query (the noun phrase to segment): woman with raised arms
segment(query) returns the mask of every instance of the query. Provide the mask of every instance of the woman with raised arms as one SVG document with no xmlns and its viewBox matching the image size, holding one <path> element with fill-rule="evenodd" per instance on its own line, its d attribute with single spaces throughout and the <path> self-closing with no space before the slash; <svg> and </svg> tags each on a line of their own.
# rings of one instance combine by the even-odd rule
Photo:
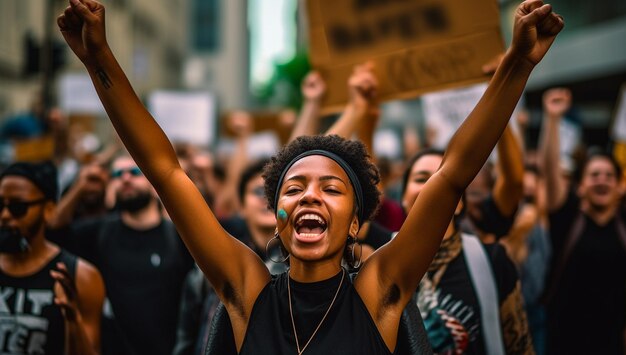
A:
<svg viewBox="0 0 626 355">
<path fill-rule="evenodd" d="M 368 258 L 352 282 L 342 266 L 344 254 L 353 255 L 352 242 L 361 225 L 375 212 L 378 202 L 378 171 L 369 161 L 363 144 L 333 136 L 301 137 L 283 148 L 265 168 L 266 195 L 277 216 L 276 242 L 281 242 L 289 256 L 290 270 L 273 279 L 260 257 L 224 231 L 191 180 L 186 175 L 165 135 L 138 98 L 108 45 L 105 34 L 104 6 L 94 0 L 70 0 L 70 5 L 58 19 L 58 25 L 69 46 L 86 67 L 111 121 L 128 150 L 156 189 L 190 252 L 216 290 L 228 312 L 237 349 L 242 354 L 391 354 L 395 351 L 400 317 L 437 250 L 462 193 L 482 166 L 504 129 L 531 72 L 546 53 L 563 26 L 563 20 L 540 0 L 527 0 L 516 10 L 513 40 L 483 97 L 452 139 L 440 168 L 428 181 L 420 193 L 398 235 Z"/>
</svg>

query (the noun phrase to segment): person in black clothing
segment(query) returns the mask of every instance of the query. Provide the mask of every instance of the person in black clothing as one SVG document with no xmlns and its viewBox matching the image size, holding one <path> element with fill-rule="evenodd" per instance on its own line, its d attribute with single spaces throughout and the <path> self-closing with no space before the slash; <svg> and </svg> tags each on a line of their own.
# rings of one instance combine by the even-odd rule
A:
<svg viewBox="0 0 626 355">
<path fill-rule="evenodd" d="M 451 220 L 439 250 L 419 286 L 417 293 L 417 300 L 433 350 L 437 354 L 459 353 L 466 354 L 493 354 L 495 349 L 501 349 L 508 354 L 530 354 L 534 353 L 526 319 L 518 276 L 514 265 L 507 255 L 503 247 L 497 243 L 485 244 L 480 243 L 478 237 L 462 233 L 459 226 L 464 206 L 465 198 L 458 205 L 454 216 Z M 403 195 L 402 205 L 410 208 L 430 178 L 442 163 L 444 152 L 426 149 L 420 152 L 410 159 L 402 179 Z M 475 282 L 478 277 L 486 281 L 497 291 L 497 299 L 489 300 L 484 298 Z M 488 269 L 478 273 L 470 267 L 471 263 L 468 258 L 476 259 L 479 252 L 489 261 Z M 496 312 L 498 317 L 494 319 L 485 317 L 484 309 L 493 301 L 497 302 Z M 467 238 L 474 239 L 479 247 L 475 250 L 467 250 Z M 418 231 L 414 238 L 421 238 Z M 495 332 L 501 332 L 497 338 Z"/>
<path fill-rule="evenodd" d="M 558 128 L 559 121 L 571 105 L 571 95 L 567 89 L 555 88 L 544 93 L 545 117 L 543 131 L 544 154 L 542 159 L 547 188 L 547 200 L 553 256 L 550 273 L 544 298 L 547 305 L 548 334 L 547 343 L 549 354 L 624 354 L 626 338 L 626 226 L 626 219 L 619 209 L 623 192 L 620 180 L 622 175 L 620 166 L 610 154 L 598 152 L 590 155 L 583 167 L 580 182 L 576 191 L 564 182 L 559 165 L 560 157 L 559 148 L 560 140 Z"/>
<path fill-rule="evenodd" d="M 70 226 L 72 235 L 59 241 L 78 254 L 93 262 L 102 273 L 106 287 L 106 298 L 102 328 L 103 354 L 119 355 L 128 354 L 171 354 L 174 345 L 181 291 L 185 276 L 193 266 L 193 260 L 180 240 L 173 224 L 162 216 L 161 208 L 151 185 L 130 157 L 122 156 L 112 162 L 111 174 L 116 191 L 117 210 L 100 217 L 80 221 Z"/>
<path fill-rule="evenodd" d="M 0 175 L 0 354 L 58 354 L 79 355 L 100 353 L 100 318 L 104 295 L 104 285 L 99 272 L 91 264 L 71 254 L 45 239 L 45 226 L 54 213 L 57 191 L 56 169 L 52 163 L 37 163 L 17 162 L 7 167 Z"/>
<path fill-rule="evenodd" d="M 436 252 L 462 192 L 484 163 L 505 127 L 533 68 L 540 61 L 563 26 L 562 19 L 539 0 L 525 1 L 517 10 L 512 45 L 492 79 L 484 96 L 453 138 L 440 170 L 429 179 L 396 237 L 369 257 L 363 264 L 357 277 L 351 282 L 341 266 L 344 254 L 352 255 L 352 246 L 361 225 L 373 215 L 379 202 L 378 174 L 362 143 L 331 136 L 300 137 L 282 149 L 265 168 L 265 193 L 277 217 L 277 237 L 288 253 L 290 271 L 273 278 L 262 260 L 252 251 L 225 231 L 180 165 L 166 136 L 138 99 L 107 44 L 104 27 L 104 6 L 92 0 L 72 0 L 71 5 L 57 20 L 66 42 L 86 67 L 108 114 L 125 145 L 157 190 L 188 248 L 224 303 L 230 319 L 236 346 L 240 354 L 263 353 L 292 353 L 391 354 L 396 347 L 401 315 Z M 421 238 L 413 237 L 416 230 L 420 230 Z"/>
</svg>

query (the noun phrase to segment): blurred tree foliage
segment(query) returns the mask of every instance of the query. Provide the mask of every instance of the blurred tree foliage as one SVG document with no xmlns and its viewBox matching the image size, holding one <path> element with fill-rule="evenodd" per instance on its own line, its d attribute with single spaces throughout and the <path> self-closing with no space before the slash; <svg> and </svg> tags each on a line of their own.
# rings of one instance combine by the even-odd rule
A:
<svg viewBox="0 0 626 355">
<path fill-rule="evenodd" d="M 264 106 L 275 107 L 286 107 L 299 110 L 302 104 L 302 97 L 300 87 L 301 82 L 306 75 L 311 69 L 308 53 L 302 51 L 297 53 L 289 60 L 282 63 L 275 63 L 274 75 L 267 83 L 253 92 L 254 97 L 258 103 Z"/>
</svg>

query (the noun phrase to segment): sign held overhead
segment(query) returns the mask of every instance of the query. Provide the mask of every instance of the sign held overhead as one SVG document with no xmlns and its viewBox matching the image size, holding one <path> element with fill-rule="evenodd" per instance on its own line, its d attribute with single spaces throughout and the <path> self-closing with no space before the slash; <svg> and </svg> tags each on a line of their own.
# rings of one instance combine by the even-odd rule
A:
<svg viewBox="0 0 626 355">
<path fill-rule="evenodd" d="M 383 100 L 410 98 L 428 92 L 457 87 L 488 80 L 481 67 L 505 50 L 501 34 L 498 4 L 496 0 L 478 0 L 470 2 L 457 0 L 307 0 L 310 31 L 310 50 L 312 65 L 323 74 L 329 88 L 324 105 L 327 111 L 341 110 L 348 99 L 347 81 L 355 65 L 371 60 L 375 61 L 375 71 L 380 83 L 378 96 Z"/>
</svg>

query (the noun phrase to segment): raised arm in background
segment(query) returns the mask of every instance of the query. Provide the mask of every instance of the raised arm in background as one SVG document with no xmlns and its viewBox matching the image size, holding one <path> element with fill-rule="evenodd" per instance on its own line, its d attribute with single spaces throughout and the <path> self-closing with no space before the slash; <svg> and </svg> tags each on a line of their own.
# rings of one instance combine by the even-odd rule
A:
<svg viewBox="0 0 626 355">
<path fill-rule="evenodd" d="M 235 148 L 233 154 L 228 160 L 226 167 L 225 183 L 221 191 L 217 191 L 214 203 L 214 212 L 218 218 L 229 218 L 236 214 L 240 208 L 239 199 L 237 189 L 241 174 L 249 162 L 249 156 L 248 151 L 250 138 L 254 129 L 254 124 L 253 119 L 249 113 L 244 111 L 234 111 L 229 116 L 226 123 L 229 129 L 234 135 Z"/>
<path fill-rule="evenodd" d="M 320 120 L 320 114 L 321 102 L 326 92 L 326 83 L 320 74 L 316 71 L 312 71 L 304 78 L 301 86 L 301 90 L 304 102 L 296 123 L 289 138 L 288 142 L 290 142 L 301 136 L 312 135 L 319 134 Z"/>
<path fill-rule="evenodd" d="M 552 8 L 539 0 L 530 0 L 523 3 L 516 9 L 512 43 L 490 82 L 486 92 L 451 140 L 440 168 L 428 181 L 419 195 L 398 235 L 390 242 L 376 251 L 365 263 L 355 281 L 355 286 L 366 306 L 375 319 L 384 338 L 392 338 L 398 328 L 382 326 L 401 311 L 409 300 L 439 247 L 462 193 L 483 165 L 504 130 L 521 95 L 531 71 L 544 56 L 563 26 L 562 18 L 552 12 Z"/>
<path fill-rule="evenodd" d="M 70 0 L 70 5 L 57 21 L 64 38 L 72 50 L 85 66 L 110 119 L 124 144 L 138 165 L 157 191 L 188 249 L 213 286 L 226 307 L 232 323 L 236 343 L 241 345 L 254 302 L 262 289 L 270 281 L 270 274 L 266 266 L 254 252 L 231 236 L 223 229 L 205 202 L 201 194 L 180 166 L 172 146 L 164 133 L 140 101 L 107 43 L 105 27 L 105 10 L 103 5 L 93 0 Z"/>
<path fill-rule="evenodd" d="M 370 62 L 355 66 L 353 72 L 348 81 L 349 101 L 341 115 L 333 125 L 324 133 L 330 135 L 335 134 L 343 137 L 349 139 L 357 132 L 360 125 L 372 123 L 366 122 L 370 112 L 378 109 L 376 99 L 376 93 L 378 85 L 377 79 L 373 72 L 373 63 Z M 371 153 L 371 137 L 365 139 L 370 142 L 364 141 Z"/>
<path fill-rule="evenodd" d="M 546 189 L 546 205 L 548 212 L 554 211 L 558 209 L 565 203 L 569 187 L 564 180 L 561 166 L 559 125 L 564 114 L 570 109 L 572 100 L 570 89 L 562 88 L 555 88 L 549 90 L 544 93 L 543 98 L 544 114 L 540 145 L 540 166 L 545 179 Z"/>
<path fill-rule="evenodd" d="M 75 182 L 61 198 L 57 206 L 55 215 L 50 222 L 48 226 L 52 229 L 58 229 L 70 225 L 73 221 L 74 216 L 81 201 L 86 195 L 99 193 L 101 190 L 104 195 L 109 179 L 109 175 L 106 169 L 102 165 L 92 163 L 82 167 Z M 105 210 L 104 201 L 103 202 L 103 211 Z"/>
<path fill-rule="evenodd" d="M 509 124 L 505 129 L 497 145 L 498 158 L 497 165 L 498 177 L 493 188 L 493 196 L 494 202 L 502 216 L 512 216 L 516 211 L 522 197 L 523 193 L 524 163 L 521 145 Z"/>
</svg>

